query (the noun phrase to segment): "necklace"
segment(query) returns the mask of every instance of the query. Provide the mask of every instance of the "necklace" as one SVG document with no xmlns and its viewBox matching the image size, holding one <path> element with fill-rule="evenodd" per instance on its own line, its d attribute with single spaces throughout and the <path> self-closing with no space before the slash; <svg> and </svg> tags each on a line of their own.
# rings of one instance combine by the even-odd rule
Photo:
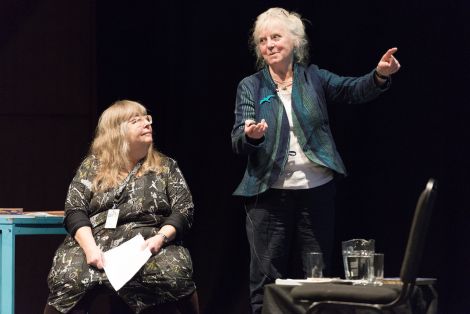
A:
<svg viewBox="0 0 470 314">
<path fill-rule="evenodd" d="M 293 80 L 287 81 L 278 81 L 273 79 L 276 84 L 277 89 L 275 90 L 278 91 L 279 91 L 279 88 L 285 91 L 289 87 L 293 84 Z"/>
</svg>

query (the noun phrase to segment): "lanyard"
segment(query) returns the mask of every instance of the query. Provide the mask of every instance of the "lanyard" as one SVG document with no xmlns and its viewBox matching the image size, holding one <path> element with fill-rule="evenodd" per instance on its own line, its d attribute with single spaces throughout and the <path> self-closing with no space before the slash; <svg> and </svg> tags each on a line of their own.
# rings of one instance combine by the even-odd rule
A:
<svg viewBox="0 0 470 314">
<path fill-rule="evenodd" d="M 142 161 L 139 161 L 134 167 L 131 172 L 127 175 L 126 179 L 122 182 L 116 190 L 115 193 L 113 203 L 113 208 L 116 208 L 117 203 L 125 187 L 133 176 L 135 175 L 140 168 L 142 164 Z"/>
</svg>

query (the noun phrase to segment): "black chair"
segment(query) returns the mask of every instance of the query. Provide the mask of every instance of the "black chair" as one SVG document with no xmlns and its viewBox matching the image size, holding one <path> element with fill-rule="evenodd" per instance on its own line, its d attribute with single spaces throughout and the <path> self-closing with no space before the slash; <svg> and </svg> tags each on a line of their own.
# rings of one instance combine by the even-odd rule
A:
<svg viewBox="0 0 470 314">
<path fill-rule="evenodd" d="M 294 288 L 291 292 L 292 297 L 296 302 L 304 304 L 307 302 L 311 304 L 306 313 L 324 313 L 331 313 L 331 310 L 354 309 L 368 309 L 378 313 L 383 313 L 383 310 L 389 310 L 406 303 L 412 292 L 416 282 L 417 274 L 424 248 L 425 240 L 436 194 L 437 184 L 434 179 L 429 179 L 425 188 L 418 199 L 403 261 L 401 267 L 399 284 L 378 286 L 333 284 L 308 284 Z"/>
</svg>

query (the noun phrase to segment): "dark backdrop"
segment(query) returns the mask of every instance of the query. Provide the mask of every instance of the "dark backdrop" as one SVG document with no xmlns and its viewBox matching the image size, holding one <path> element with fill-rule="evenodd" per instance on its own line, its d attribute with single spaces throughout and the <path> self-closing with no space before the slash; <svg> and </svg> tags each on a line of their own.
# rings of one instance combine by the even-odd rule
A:
<svg viewBox="0 0 470 314">
<path fill-rule="evenodd" d="M 177 2 L 114 6 L 97 6 L 98 102 L 101 109 L 117 98 L 138 99 L 147 105 L 155 117 L 156 146 L 163 152 L 177 159 L 193 192 L 196 204 L 196 223 L 190 240 L 202 305 L 207 313 L 221 313 L 221 307 L 236 308 L 232 313 L 239 313 L 246 307 L 248 251 L 244 231 L 244 213 L 240 200 L 230 196 L 243 174 L 245 159 L 232 154 L 230 140 L 236 86 L 242 78 L 254 72 L 254 59 L 248 48 L 249 31 L 256 16 L 270 6 L 280 6 L 298 11 L 308 20 L 307 29 L 311 44 L 311 61 L 321 66 L 342 75 L 360 75 L 370 71 L 388 47 L 397 46 L 402 69 L 393 79 L 392 90 L 375 101 L 363 105 L 330 107 L 330 115 L 335 138 L 350 175 L 338 185 L 337 249 L 341 240 L 360 237 L 376 239 L 377 249 L 386 255 L 386 276 L 397 276 L 415 203 L 428 178 L 433 177 L 439 180 L 440 190 L 422 272 L 423 276 L 438 276 L 441 305 L 448 313 L 457 313 L 463 307 L 464 295 L 456 278 L 467 271 L 468 254 L 464 252 L 469 204 L 464 197 L 469 185 L 464 179 L 469 172 L 466 164 L 468 132 L 464 127 L 469 113 L 469 102 L 464 95 L 469 51 L 467 19 L 469 6 L 455 1 L 410 2 L 352 1 L 233 1 L 215 5 Z M 341 261 L 338 249 L 336 271 L 341 275 Z"/>
<path fill-rule="evenodd" d="M 54 108 L 64 108 L 88 121 L 85 127 L 71 127 L 69 114 L 48 115 L 49 123 L 25 123 L 21 126 L 30 133 L 45 129 L 52 132 L 33 141 L 42 154 L 30 154 L 17 160 L 7 156 L 22 155 L 30 140 L 15 137 L 16 123 L 2 124 L 3 138 L 9 140 L 7 148 L 10 155 L 3 154 L 1 206 L 24 206 L 30 209 L 58 208 L 62 206 L 67 186 L 80 159 L 85 155 L 97 117 L 112 101 L 125 98 L 140 101 L 147 106 L 154 117 L 154 133 L 157 148 L 177 160 L 191 188 L 196 206 L 195 226 L 187 242 L 191 250 L 203 313 L 247 313 L 248 249 L 244 232 L 244 213 L 241 200 L 230 195 L 242 177 L 246 160 L 231 153 L 230 141 L 236 86 L 242 78 L 254 72 L 254 58 L 248 48 L 249 31 L 256 16 L 269 7 L 278 6 L 297 11 L 308 20 L 307 31 L 311 44 L 311 62 L 341 75 L 361 75 L 373 69 L 381 56 L 389 47 L 397 46 L 402 69 L 394 76 L 391 90 L 373 102 L 353 106 L 341 105 L 329 107 L 332 130 L 350 175 L 338 183 L 335 273 L 342 276 L 339 247 L 342 240 L 353 238 L 375 238 L 378 251 L 384 252 L 386 257 L 385 275 L 397 277 L 416 200 L 429 177 L 439 180 L 439 192 L 428 243 L 421 271 L 422 276 L 437 277 L 441 313 L 464 313 L 469 306 L 462 279 L 469 279 L 468 226 L 470 204 L 466 197 L 469 192 L 468 142 L 470 133 L 466 126 L 470 113 L 467 89 L 470 50 L 468 21 L 470 5 L 463 1 L 343 1 L 234 1 L 214 4 L 154 1 L 72 2 L 82 10 L 58 5 L 60 1 L 45 1 L 23 1 L 21 6 L 7 6 L 19 19 L 11 19 L 16 28 L 7 28 L 6 36 L 10 41 L 0 42 L 3 69 L 10 69 L 8 78 L 0 73 L 0 96 L 9 101 L 1 103 L 4 121 L 12 121 L 19 113 L 7 109 L 16 104 L 16 96 L 51 89 L 51 93 L 39 94 L 43 102 Z M 18 31 L 34 14 L 58 21 L 51 28 L 57 31 L 40 40 L 29 32 L 27 36 Z M 44 62 L 52 66 L 58 63 L 65 72 L 44 71 L 42 84 L 28 83 L 29 68 Z M 38 293 L 45 298 L 43 282 L 47 269 L 35 278 L 20 279 L 17 289 L 32 289 L 24 282 L 35 280 Z M 31 185 L 32 194 L 19 192 L 24 182 L 47 176 L 51 186 Z M 43 113 L 32 95 L 21 101 L 39 115 Z M 60 48 L 56 54 L 45 52 L 38 57 L 34 53 L 43 46 Z M 19 162 L 35 164 L 34 170 L 11 170 Z M 20 74 L 8 67 L 11 59 L 27 70 Z M 55 131 L 50 124 L 61 125 L 69 125 L 69 132 Z M 46 261 L 52 257 L 53 248 L 39 251 Z M 29 50 L 11 41 L 19 40 L 29 43 Z M 50 81 L 62 82 L 60 87 L 50 88 Z M 83 78 L 82 82 L 63 80 L 71 77 Z M 36 28 L 44 30 L 44 23 L 35 22 Z M 24 66 L 24 59 L 36 61 Z M 79 58 L 89 52 L 89 60 Z M 25 263 L 17 259 L 17 269 Z M 3 27 L 11 23 L 0 22 Z"/>
</svg>

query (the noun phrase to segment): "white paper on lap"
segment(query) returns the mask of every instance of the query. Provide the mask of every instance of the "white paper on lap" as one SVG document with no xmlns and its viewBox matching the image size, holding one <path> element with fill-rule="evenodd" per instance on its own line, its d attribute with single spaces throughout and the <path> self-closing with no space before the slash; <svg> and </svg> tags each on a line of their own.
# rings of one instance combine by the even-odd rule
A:
<svg viewBox="0 0 470 314">
<path fill-rule="evenodd" d="M 117 291 L 129 281 L 149 259 L 152 254 L 148 248 L 143 246 L 145 241 L 142 235 L 139 233 L 138 235 L 116 247 L 108 251 L 104 252 L 104 269 L 109 281 L 115 290 Z"/>
</svg>

